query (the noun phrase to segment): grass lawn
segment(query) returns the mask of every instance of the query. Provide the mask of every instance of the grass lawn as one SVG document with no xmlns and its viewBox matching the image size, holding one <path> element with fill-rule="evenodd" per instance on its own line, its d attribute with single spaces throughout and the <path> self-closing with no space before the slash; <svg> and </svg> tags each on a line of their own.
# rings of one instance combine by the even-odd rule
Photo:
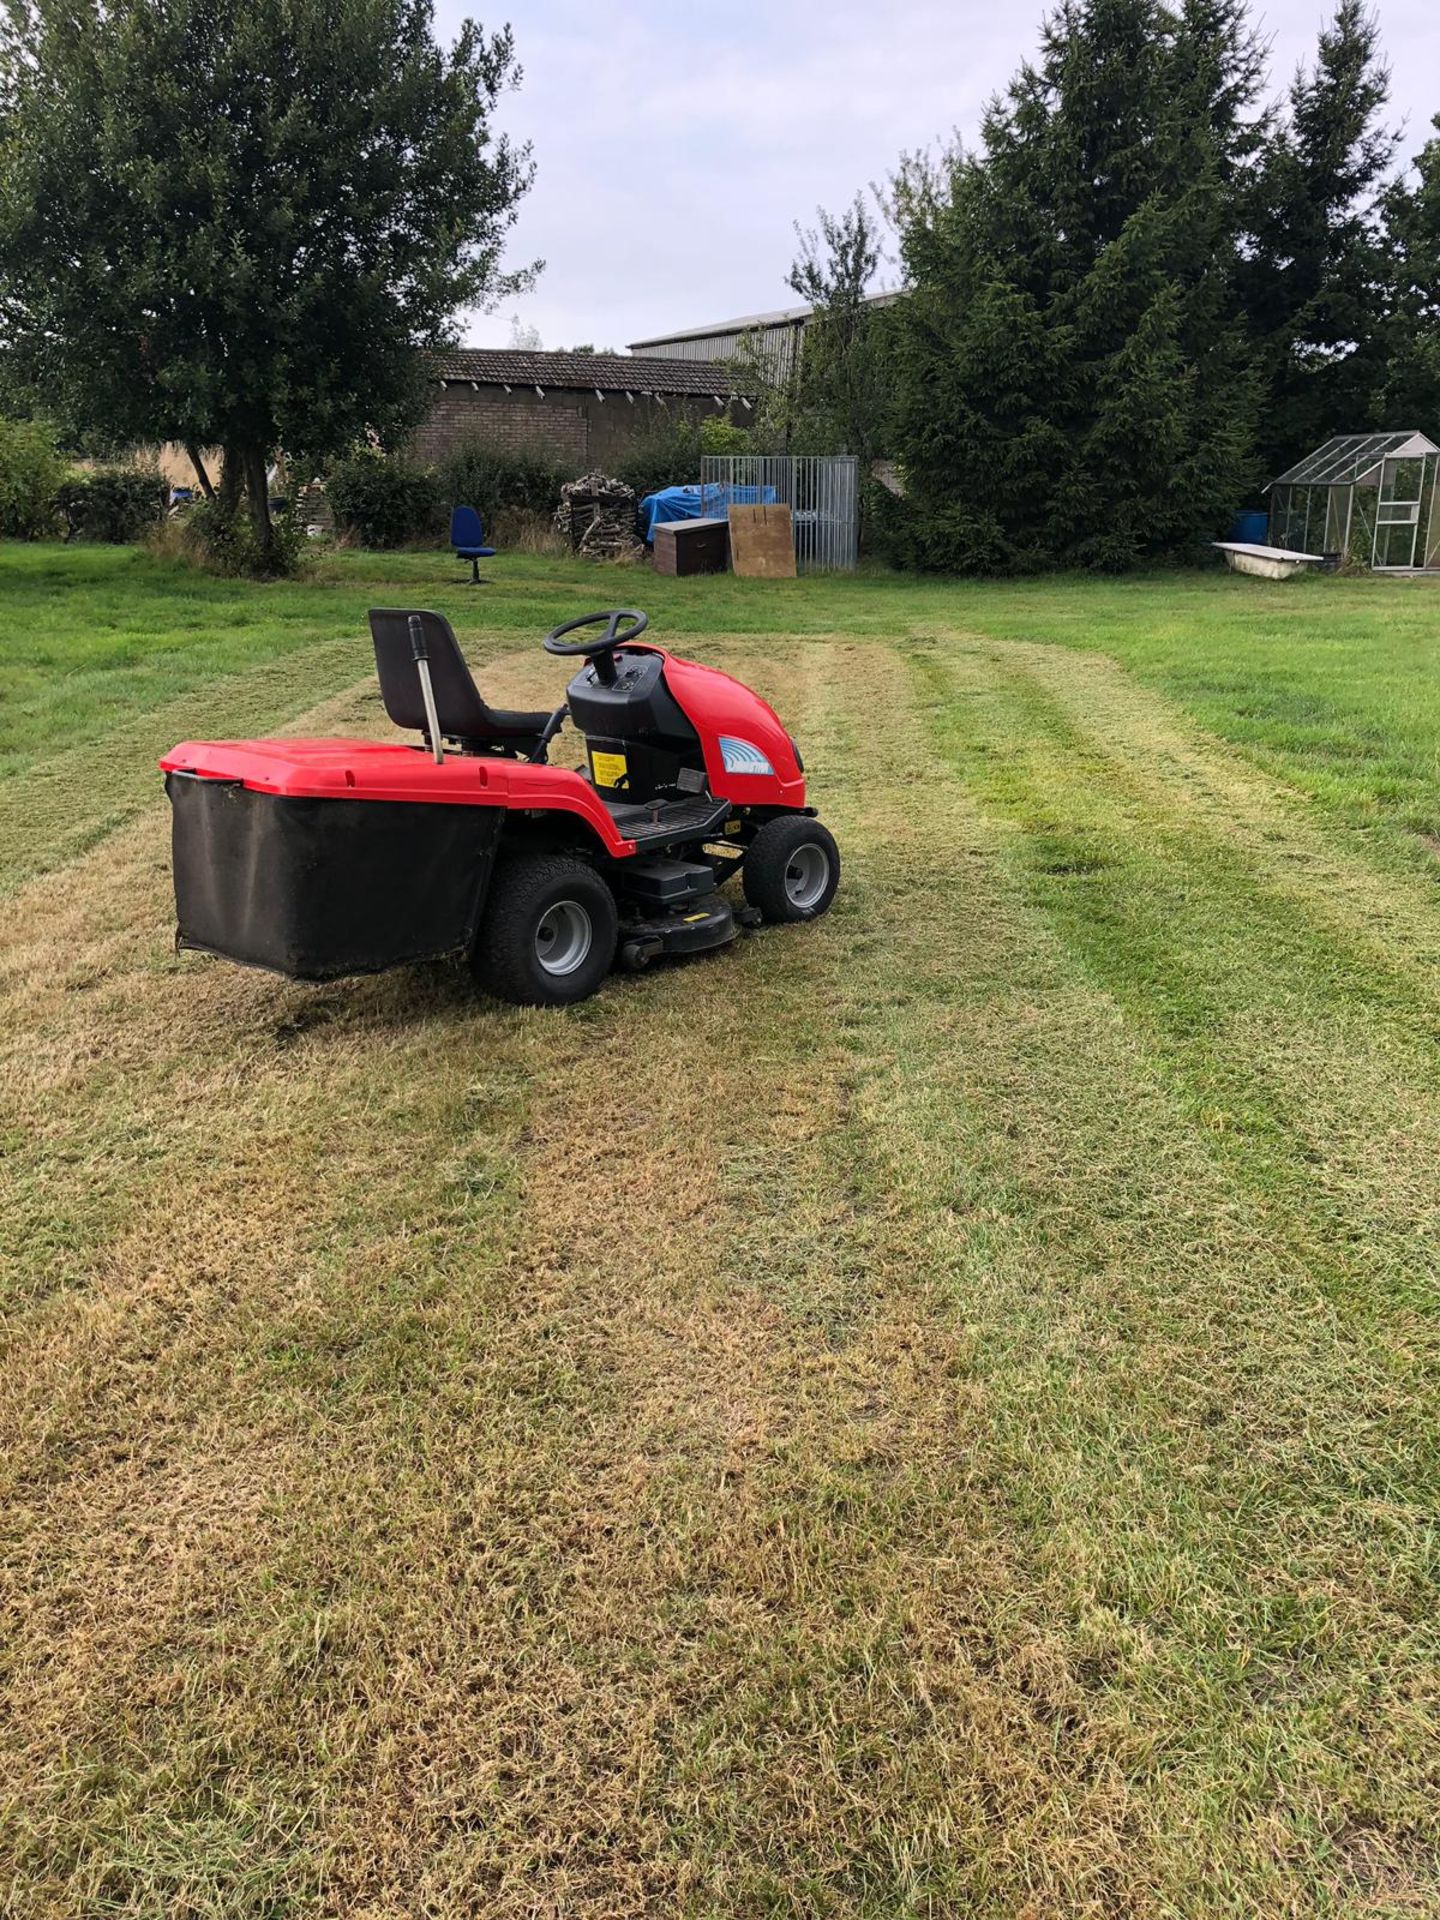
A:
<svg viewBox="0 0 1440 1920">
<path fill-rule="evenodd" d="M 680 581 L 517 557 L 475 594 L 445 556 L 341 556 L 303 585 L 220 584 L 121 550 L 0 548 L 7 640 L 0 662 L 0 1437 L 0 1912 L 40 1917 L 884 1920 L 1440 1915 L 1440 1669 L 1436 1279 L 1440 1255 L 1440 592 L 1430 583 L 1180 576 L 1118 582 Z M 537 645 L 545 626 L 610 599 L 640 599 L 661 637 L 760 686 L 796 732 L 847 868 L 832 916 L 608 988 L 563 1016 L 495 1008 L 444 967 L 310 989 L 172 951 L 167 831 L 154 756 L 184 735 L 383 729 L 362 618 L 369 603 L 447 610 L 500 704 L 545 705 L 561 676 Z"/>
</svg>

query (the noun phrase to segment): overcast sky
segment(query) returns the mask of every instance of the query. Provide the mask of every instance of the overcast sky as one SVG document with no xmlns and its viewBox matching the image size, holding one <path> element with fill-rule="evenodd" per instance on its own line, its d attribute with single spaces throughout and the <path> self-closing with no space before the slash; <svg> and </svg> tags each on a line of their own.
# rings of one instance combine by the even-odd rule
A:
<svg viewBox="0 0 1440 1920">
<path fill-rule="evenodd" d="M 784 278 L 795 253 L 794 221 L 811 221 L 816 205 L 839 209 L 860 188 L 887 175 L 899 154 L 953 133 L 973 138 L 984 102 L 1034 49 L 1042 2 L 942 4 L 929 0 L 726 0 L 719 4 L 667 6 L 619 0 L 534 0 L 511 11 L 524 85 L 505 102 L 504 123 L 513 136 L 532 140 L 538 172 L 512 238 L 511 259 L 548 262 L 533 292 L 471 319 L 465 334 L 472 345 L 507 345 L 514 316 L 537 329 L 547 349 L 581 343 L 620 348 L 646 337 L 795 303 Z M 1392 70 L 1392 118 L 1406 123 L 1404 153 L 1416 151 L 1440 105 L 1440 0 L 1379 0 L 1382 35 Z M 1273 0 L 1255 19 L 1272 41 L 1272 79 L 1286 82 L 1299 59 L 1309 57 L 1327 8 L 1310 0 Z M 467 12 L 494 26 L 504 16 L 456 0 L 437 0 L 439 29 L 452 34 Z"/>
</svg>

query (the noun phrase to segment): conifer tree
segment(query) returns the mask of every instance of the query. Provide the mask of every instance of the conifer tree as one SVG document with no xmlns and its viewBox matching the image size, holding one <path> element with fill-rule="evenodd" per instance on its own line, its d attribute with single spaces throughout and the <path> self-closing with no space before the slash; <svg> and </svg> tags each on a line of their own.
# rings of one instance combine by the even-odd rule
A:
<svg viewBox="0 0 1440 1920">
<path fill-rule="evenodd" d="M 1298 71 L 1290 90 L 1288 112 L 1273 129 L 1251 204 L 1252 241 L 1242 266 L 1240 284 L 1263 381 L 1260 451 L 1267 475 L 1282 471 L 1333 433 L 1374 427 L 1383 368 L 1381 333 L 1386 274 L 1378 223 L 1378 199 L 1395 152 L 1396 137 L 1378 124 L 1390 81 L 1380 54 L 1377 21 L 1362 0 L 1344 0 L 1320 36 L 1315 67 Z"/>
<path fill-rule="evenodd" d="M 1253 166 L 1260 60 L 1237 0 L 1190 0 L 1177 12 L 1153 0 L 1066 0 L 1044 26 L 1040 53 L 985 115 L 980 153 L 954 156 L 936 173 L 903 173 L 896 187 L 902 251 L 913 292 L 898 311 L 899 447 L 910 493 L 909 550 L 925 564 L 1007 571 L 1054 563 L 1112 569 L 1188 550 L 1219 532 L 1250 479 L 1248 446 L 1253 399 L 1235 285 L 1237 186 Z"/>
<path fill-rule="evenodd" d="M 1388 310 L 1384 330 L 1384 366 L 1376 425 L 1421 430 L 1440 441 L 1440 118 L 1434 120 L 1435 135 L 1415 159 L 1415 181 L 1403 180 L 1392 185 L 1384 200 L 1384 255 L 1389 286 Z"/>
</svg>

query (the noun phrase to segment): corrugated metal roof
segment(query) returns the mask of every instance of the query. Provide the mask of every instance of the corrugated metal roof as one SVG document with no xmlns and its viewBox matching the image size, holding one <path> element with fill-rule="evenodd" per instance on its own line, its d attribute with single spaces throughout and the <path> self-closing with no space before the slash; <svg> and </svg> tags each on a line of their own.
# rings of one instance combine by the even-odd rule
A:
<svg viewBox="0 0 1440 1920">
<path fill-rule="evenodd" d="M 738 389 L 733 371 L 715 362 L 603 354 L 464 348 L 443 351 L 432 357 L 438 379 L 446 381 L 554 389 L 727 397 Z"/>
<path fill-rule="evenodd" d="M 1420 458 L 1440 452 L 1436 445 L 1417 431 L 1407 431 L 1333 436 L 1309 456 L 1271 482 L 1271 486 L 1286 485 L 1340 485 L 1353 484 L 1374 473 L 1385 459 Z"/>
<path fill-rule="evenodd" d="M 678 341 L 743 334 L 750 331 L 801 324 L 810 317 L 814 310 L 810 305 L 732 318 L 706 326 L 676 330 L 628 344 L 632 352 Z M 866 304 L 889 305 L 901 297 L 896 291 L 888 291 L 866 296 Z"/>
<path fill-rule="evenodd" d="M 813 309 L 807 306 L 743 316 L 705 326 L 673 331 L 629 344 L 631 351 L 683 340 L 738 334 L 776 326 L 798 324 L 810 317 Z"/>
</svg>

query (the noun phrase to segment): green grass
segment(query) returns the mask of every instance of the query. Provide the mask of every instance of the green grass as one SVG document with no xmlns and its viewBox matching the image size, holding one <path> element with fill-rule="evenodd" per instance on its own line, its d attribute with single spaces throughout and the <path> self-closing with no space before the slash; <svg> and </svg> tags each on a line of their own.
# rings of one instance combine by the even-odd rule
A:
<svg viewBox="0 0 1440 1920">
<path fill-rule="evenodd" d="M 452 585 L 444 556 L 342 556 L 321 581 L 262 588 L 209 583 L 127 553 L 5 549 L 0 581 L 49 668 L 4 657 L 0 934 L 0 1424 L 7 1467 L 0 1512 L 0 1907 L 27 1916 L 676 1915 L 692 1920 L 1411 1915 L 1439 1913 L 1436 1322 L 1440 925 L 1435 889 L 1435 588 L 1386 581 L 1265 584 L 1209 574 L 1125 582 L 677 581 L 517 559 L 479 596 Z M 584 604 L 637 597 L 685 648 L 760 685 L 797 733 L 847 869 L 830 918 L 629 981 L 560 1017 L 496 1009 L 441 967 L 310 990 L 171 951 L 166 827 L 153 756 L 181 733 L 384 726 L 369 680 L 363 607 L 412 599 L 448 610 L 499 700 L 539 705 L 558 679 L 538 633 Z"/>
<path fill-rule="evenodd" d="M 1267 589 L 1218 571 L 1117 581 L 1064 579 L 1001 584 L 939 582 L 872 572 L 787 583 L 643 576 L 643 596 L 658 625 L 671 634 L 835 633 L 902 639 L 934 625 L 1104 652 L 1187 707 L 1203 725 L 1240 744 L 1362 826 L 1393 818 L 1414 832 L 1440 834 L 1440 714 L 1431 692 L 1440 663 L 1440 582 L 1306 579 Z M 0 777 L 22 770 L 61 741 L 95 733 L 226 675 L 278 661 L 318 640 L 362 635 L 365 609 L 392 590 L 445 611 L 468 638 L 535 636 L 588 604 L 635 592 L 632 573 L 519 555 L 495 562 L 492 586 L 471 593 L 446 554 L 340 554 L 326 559 L 310 582 L 264 586 L 215 580 L 136 550 L 10 546 L 3 571 L 10 639 L 0 663 Z"/>
</svg>

